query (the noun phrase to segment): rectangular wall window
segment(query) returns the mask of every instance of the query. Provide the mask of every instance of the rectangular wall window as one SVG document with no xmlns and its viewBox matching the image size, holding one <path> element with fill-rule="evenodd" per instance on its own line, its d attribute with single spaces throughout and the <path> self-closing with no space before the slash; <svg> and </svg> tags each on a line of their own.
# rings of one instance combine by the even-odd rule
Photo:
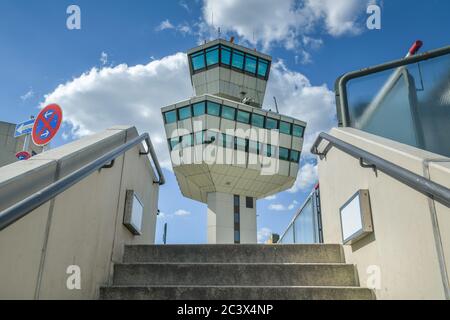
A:
<svg viewBox="0 0 450 320">
<path fill-rule="evenodd" d="M 274 130 L 278 129 L 278 120 L 272 118 L 268 118 L 268 116 L 266 119 L 265 128 L 269 130 Z"/>
<path fill-rule="evenodd" d="M 193 136 L 192 134 L 188 134 L 181 137 L 181 147 L 183 148 L 187 148 L 193 146 Z"/>
<path fill-rule="evenodd" d="M 249 152 L 255 154 L 259 154 L 260 149 L 260 145 L 262 145 L 258 142 L 250 140 L 249 143 Z"/>
<path fill-rule="evenodd" d="M 219 63 L 219 46 L 215 46 L 206 50 L 206 58 L 207 66 L 211 66 Z"/>
<path fill-rule="evenodd" d="M 173 123 L 177 121 L 177 117 L 176 110 L 172 110 L 174 111 L 165 112 L 164 115 L 165 123 L 168 124 Z"/>
<path fill-rule="evenodd" d="M 245 64 L 245 71 L 254 75 L 255 74 L 256 74 L 257 61 L 256 57 L 250 55 L 246 55 Z"/>
<path fill-rule="evenodd" d="M 234 215 L 234 240 L 235 244 L 239 244 L 240 242 L 240 196 L 238 195 L 234 195 L 233 199 Z"/>
<path fill-rule="evenodd" d="M 215 103 L 210 101 L 208 101 L 207 104 L 207 114 L 210 115 L 219 117 L 220 115 L 220 104 Z"/>
<path fill-rule="evenodd" d="M 205 68 L 206 67 L 205 62 L 205 56 L 203 52 L 202 52 L 192 55 L 192 67 L 194 71 L 197 71 Z"/>
<path fill-rule="evenodd" d="M 195 144 L 198 145 L 202 145 L 205 141 L 204 136 L 205 138 L 205 132 L 203 131 L 199 131 L 201 132 L 196 132 L 195 135 Z"/>
<path fill-rule="evenodd" d="M 300 158 L 300 152 L 295 150 L 291 150 L 290 153 L 290 161 L 297 163 L 299 162 Z"/>
<path fill-rule="evenodd" d="M 185 107 L 178 109 L 179 114 L 178 114 L 180 122 L 182 120 L 183 120 L 187 119 L 191 117 L 192 117 L 191 108 L 192 107 L 188 106 L 186 107 Z"/>
<path fill-rule="evenodd" d="M 242 123 L 249 124 L 250 122 L 250 114 L 251 113 L 240 110 L 238 110 L 237 115 L 237 121 Z"/>
<path fill-rule="evenodd" d="M 257 114 L 253 113 L 251 117 L 251 122 L 252 126 L 255 126 L 260 128 L 264 128 L 264 116 Z"/>
<path fill-rule="evenodd" d="M 242 70 L 243 70 L 244 64 L 244 53 L 236 50 L 233 50 L 232 59 L 232 67 Z"/>
<path fill-rule="evenodd" d="M 230 49 L 225 47 L 221 47 L 221 63 L 229 66 L 231 63 L 231 51 Z"/>
<path fill-rule="evenodd" d="M 246 208 L 250 208 L 253 209 L 254 207 L 254 198 L 252 197 L 246 197 Z"/>
<path fill-rule="evenodd" d="M 279 127 L 280 133 L 281 133 L 289 135 L 291 135 L 291 124 L 284 121 L 280 121 L 280 129 Z"/>
<path fill-rule="evenodd" d="M 236 137 L 235 138 L 235 150 L 243 151 L 247 151 L 247 143 L 246 145 L 247 140 L 242 138 Z"/>
<path fill-rule="evenodd" d="M 198 102 L 200 103 L 195 103 L 193 106 L 193 111 L 194 117 L 204 115 L 206 110 L 206 107 L 205 102 Z"/>
<path fill-rule="evenodd" d="M 289 161 L 289 149 L 283 148 L 284 147 L 279 147 L 279 159 L 282 160 Z"/>
<path fill-rule="evenodd" d="M 177 137 L 169 139 L 169 143 L 170 149 L 171 151 L 179 149 L 180 137 Z"/>
<path fill-rule="evenodd" d="M 258 76 L 263 77 L 265 78 L 267 74 L 268 66 L 269 63 L 267 61 L 260 59 L 259 58 L 258 65 Z"/>
<path fill-rule="evenodd" d="M 294 136 L 303 138 L 304 134 L 304 127 L 297 125 L 293 125 L 293 131 L 292 135 Z"/>
<path fill-rule="evenodd" d="M 236 109 L 231 107 L 226 106 L 222 106 L 222 118 L 234 121 L 235 119 Z"/>
</svg>

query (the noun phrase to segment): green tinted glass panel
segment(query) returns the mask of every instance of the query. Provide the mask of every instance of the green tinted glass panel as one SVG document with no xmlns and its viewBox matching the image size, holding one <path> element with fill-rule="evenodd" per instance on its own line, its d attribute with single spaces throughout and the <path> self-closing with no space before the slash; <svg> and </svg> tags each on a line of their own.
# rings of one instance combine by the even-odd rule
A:
<svg viewBox="0 0 450 320">
<path fill-rule="evenodd" d="M 256 57 L 250 55 L 246 55 L 245 66 L 245 71 L 251 73 L 251 74 L 255 74 L 256 72 L 257 61 Z"/>
<path fill-rule="evenodd" d="M 231 50 L 227 48 L 223 47 L 221 49 L 221 63 L 226 65 L 230 65 L 231 61 Z"/>
<path fill-rule="evenodd" d="M 175 138 L 169 139 L 170 150 L 174 150 L 178 149 L 179 143 L 179 139 L 180 141 L 179 137 L 177 137 Z"/>
<path fill-rule="evenodd" d="M 278 121 L 276 119 L 270 118 L 266 118 L 265 128 L 271 130 L 273 130 L 278 129 Z"/>
<path fill-rule="evenodd" d="M 297 137 L 303 137 L 304 133 L 304 127 L 297 125 L 293 125 L 293 132 L 292 134 Z"/>
<path fill-rule="evenodd" d="M 205 114 L 206 108 L 205 102 L 200 102 L 193 105 L 193 112 L 194 116 L 200 116 L 204 114 Z"/>
<path fill-rule="evenodd" d="M 244 66 L 244 55 L 242 52 L 233 50 L 232 59 L 232 66 L 235 68 L 240 69 L 242 70 Z"/>
<path fill-rule="evenodd" d="M 235 120 L 236 109 L 235 109 L 231 107 L 226 106 L 222 106 L 222 118 L 230 120 Z"/>
<path fill-rule="evenodd" d="M 297 163 L 299 162 L 300 158 L 300 152 L 295 150 L 291 150 L 290 153 L 290 161 Z"/>
<path fill-rule="evenodd" d="M 199 131 L 201 132 L 196 132 L 195 135 L 195 143 L 196 145 L 200 145 L 204 143 L 204 131 Z"/>
<path fill-rule="evenodd" d="M 190 118 L 192 115 L 191 111 L 191 107 L 189 106 L 181 108 L 177 111 L 179 111 L 179 119 L 180 121 L 183 120 Z"/>
<path fill-rule="evenodd" d="M 279 159 L 289 161 L 289 149 L 288 149 L 281 147 L 279 149 Z"/>
<path fill-rule="evenodd" d="M 177 120 L 176 110 L 172 110 L 174 111 L 171 111 L 164 113 L 164 116 L 166 124 L 168 124 L 176 122 Z"/>
<path fill-rule="evenodd" d="M 216 116 L 220 116 L 220 104 L 219 104 L 212 102 L 208 101 L 207 104 L 207 114 L 210 115 Z"/>
<path fill-rule="evenodd" d="M 251 122 L 252 126 L 255 126 L 260 128 L 264 128 L 264 116 L 253 113 L 251 117 Z"/>
<path fill-rule="evenodd" d="M 194 71 L 196 71 L 205 68 L 205 57 L 203 51 L 202 53 L 196 54 L 192 56 L 192 67 Z"/>
<path fill-rule="evenodd" d="M 182 148 L 184 148 L 191 147 L 193 144 L 193 136 L 190 134 L 181 137 L 181 142 Z"/>
<path fill-rule="evenodd" d="M 250 153 L 259 154 L 259 151 L 260 143 L 259 143 L 255 141 L 249 141 L 249 151 Z"/>
<path fill-rule="evenodd" d="M 271 157 L 275 155 L 275 147 L 270 145 L 263 145 L 264 151 L 264 153 L 263 154 L 268 157 Z"/>
<path fill-rule="evenodd" d="M 246 151 L 246 139 L 236 137 L 235 140 L 235 149 L 238 150 L 242 151 Z"/>
<path fill-rule="evenodd" d="M 268 68 L 268 62 L 260 59 L 258 62 L 258 75 L 262 77 L 266 77 L 267 72 Z"/>
<path fill-rule="evenodd" d="M 214 47 L 206 50 L 206 58 L 207 66 L 209 66 L 220 63 L 219 62 L 219 47 L 217 46 Z"/>
<path fill-rule="evenodd" d="M 242 123 L 249 124 L 250 122 L 250 114 L 251 113 L 240 110 L 237 113 L 237 121 Z"/>
<path fill-rule="evenodd" d="M 279 127 L 280 133 L 281 133 L 289 135 L 291 135 L 291 124 L 283 121 L 280 121 L 280 129 Z"/>
</svg>

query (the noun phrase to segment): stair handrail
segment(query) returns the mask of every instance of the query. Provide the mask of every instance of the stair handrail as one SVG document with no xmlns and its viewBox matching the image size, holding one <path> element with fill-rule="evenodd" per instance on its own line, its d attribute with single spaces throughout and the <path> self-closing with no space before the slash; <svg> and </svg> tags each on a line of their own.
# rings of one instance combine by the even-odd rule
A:
<svg viewBox="0 0 450 320">
<path fill-rule="evenodd" d="M 139 151 L 139 155 L 150 155 L 154 164 L 156 170 L 158 174 L 158 180 L 152 182 L 156 184 L 162 185 L 166 182 L 153 146 L 148 133 L 144 133 L 139 136 L 134 138 L 120 146 L 101 156 L 73 172 L 29 196 L 6 209 L 0 212 L 0 231 L 6 228 L 66 190 L 94 172 L 103 168 L 111 167 L 114 160 L 118 157 L 137 145 L 144 141 L 148 147 L 146 152 Z"/>
<path fill-rule="evenodd" d="M 322 131 L 318 136 L 311 149 L 311 153 L 317 155 L 322 159 L 326 156 L 330 149 L 334 147 L 350 155 L 355 158 L 360 160 L 360 166 L 367 168 L 373 168 L 374 170 L 378 170 L 403 183 L 423 194 L 439 202 L 447 207 L 450 207 L 450 189 L 391 162 L 362 149 L 344 141 Z M 328 143 L 322 152 L 319 151 L 319 146 L 325 139 Z"/>
</svg>

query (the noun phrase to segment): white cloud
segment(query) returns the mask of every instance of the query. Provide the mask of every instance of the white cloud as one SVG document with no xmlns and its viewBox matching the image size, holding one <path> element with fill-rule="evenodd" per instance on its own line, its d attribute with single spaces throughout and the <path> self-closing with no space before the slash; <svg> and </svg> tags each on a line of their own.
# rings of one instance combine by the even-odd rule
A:
<svg viewBox="0 0 450 320">
<path fill-rule="evenodd" d="M 290 211 L 296 208 L 298 204 L 299 203 L 295 200 L 293 200 L 290 204 L 286 206 L 287 205 L 276 203 L 278 204 L 273 204 L 269 205 L 268 209 L 274 211 Z"/>
<path fill-rule="evenodd" d="M 270 237 L 272 233 L 272 230 L 264 227 L 265 228 L 261 228 L 257 233 L 257 237 L 258 243 L 265 243 Z"/>
<path fill-rule="evenodd" d="M 107 64 L 108 60 L 108 54 L 106 52 L 102 52 L 100 57 L 100 61 L 103 66 Z"/>
<path fill-rule="evenodd" d="M 336 36 L 347 34 L 356 34 L 360 32 L 364 23 L 358 23 L 359 17 L 365 14 L 365 9 L 371 0 L 246 0 L 204 0 L 203 13 L 203 20 L 213 30 L 220 26 L 223 31 L 229 31 L 237 33 L 243 40 L 254 44 L 261 43 L 266 49 L 274 43 L 282 44 L 289 49 L 298 48 L 302 41 L 302 36 L 313 34 L 320 34 L 322 30 L 329 34 Z"/>
<path fill-rule="evenodd" d="M 175 27 L 167 18 L 166 20 L 162 21 L 156 28 L 157 31 L 161 31 L 169 29 L 175 29 Z"/>
<path fill-rule="evenodd" d="M 21 100 L 24 101 L 25 101 L 34 97 L 34 93 L 35 94 L 32 88 L 30 88 L 25 94 L 20 97 Z"/>
<path fill-rule="evenodd" d="M 277 197 L 276 193 L 275 195 L 268 196 L 264 198 L 264 200 L 271 201 L 276 199 Z"/>
<path fill-rule="evenodd" d="M 187 216 L 191 214 L 191 212 L 181 209 L 180 209 L 174 212 L 175 217 L 176 216 Z"/>
<path fill-rule="evenodd" d="M 54 91 L 45 96 L 45 100 L 41 106 L 56 102 L 63 107 L 65 122 L 72 126 L 71 134 L 76 138 L 97 132 L 118 124 L 133 125 L 137 127 L 140 132 L 149 132 L 162 166 L 170 170 L 171 166 L 160 109 L 164 106 L 189 98 L 192 94 L 186 56 L 181 52 L 143 65 L 129 66 L 125 64 L 118 65 L 114 67 L 94 68 L 76 78 L 58 86 Z"/>
<path fill-rule="evenodd" d="M 184 1 L 180 1 L 179 4 L 182 8 L 184 8 L 187 12 L 191 12 L 191 10 L 188 4 Z"/>
<path fill-rule="evenodd" d="M 318 169 L 317 164 L 310 163 L 306 163 L 301 166 L 301 168 L 298 173 L 296 182 L 292 188 L 287 191 L 293 193 L 300 191 L 309 192 L 313 186 L 317 183 L 318 179 Z"/>
</svg>

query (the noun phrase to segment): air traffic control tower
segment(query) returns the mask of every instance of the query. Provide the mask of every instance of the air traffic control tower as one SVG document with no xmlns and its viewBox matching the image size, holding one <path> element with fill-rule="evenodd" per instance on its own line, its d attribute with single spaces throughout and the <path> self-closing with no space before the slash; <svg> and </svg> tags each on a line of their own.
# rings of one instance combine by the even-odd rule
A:
<svg viewBox="0 0 450 320">
<path fill-rule="evenodd" d="M 271 57 L 219 38 L 188 51 L 188 55 L 191 80 L 196 97 L 162 108 L 162 112 L 174 171 L 183 195 L 187 197 L 207 204 L 207 239 L 210 244 L 257 243 L 256 200 L 281 192 L 292 187 L 297 177 L 306 123 L 280 114 L 262 109 L 271 63 Z"/>
</svg>

